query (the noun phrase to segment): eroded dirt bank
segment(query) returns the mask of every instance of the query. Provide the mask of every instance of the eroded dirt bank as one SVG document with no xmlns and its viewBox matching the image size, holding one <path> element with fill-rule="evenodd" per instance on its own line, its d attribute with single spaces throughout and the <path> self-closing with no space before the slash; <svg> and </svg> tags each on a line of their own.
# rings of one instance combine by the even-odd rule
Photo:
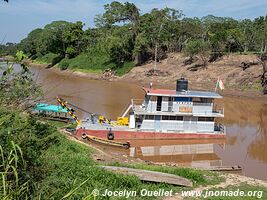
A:
<svg viewBox="0 0 267 200">
<path fill-rule="evenodd" d="M 153 69 L 154 65 L 152 62 L 142 66 L 133 68 L 130 72 L 117 80 L 120 80 L 142 84 L 148 85 L 151 81 L 156 85 L 163 86 L 171 88 L 175 88 L 175 81 L 180 77 L 184 77 L 189 79 L 190 87 L 192 89 L 214 90 L 216 82 L 219 76 L 223 80 L 226 89 L 222 93 L 226 95 L 245 96 L 261 96 L 261 91 L 260 79 L 262 72 L 262 66 L 258 65 L 252 65 L 248 68 L 244 70 L 240 66 L 242 62 L 246 62 L 255 63 L 259 61 L 256 55 L 231 55 L 222 57 L 218 61 L 210 63 L 205 67 L 200 67 L 194 70 L 194 65 L 198 63 L 198 61 L 189 65 L 184 65 L 185 57 L 181 54 L 175 54 L 169 54 L 168 58 L 162 61 L 158 64 L 156 69 L 160 71 L 158 75 L 150 75 L 149 70 Z"/>
<path fill-rule="evenodd" d="M 197 61 L 189 65 L 185 65 L 184 62 L 186 58 L 180 53 L 168 54 L 168 57 L 158 63 L 156 68 L 157 72 L 153 74 L 151 71 L 154 67 L 154 63 L 152 62 L 134 68 L 124 76 L 120 77 L 114 75 L 106 74 L 87 73 L 70 70 L 65 70 L 63 71 L 55 67 L 49 68 L 46 70 L 52 70 L 58 73 L 83 77 L 86 77 L 90 79 L 115 81 L 135 83 L 141 86 L 147 86 L 152 82 L 154 86 L 168 88 L 175 88 L 175 82 L 178 78 L 183 77 L 189 79 L 189 89 L 214 90 L 216 82 L 219 76 L 223 80 L 226 89 L 221 93 L 226 96 L 264 97 L 261 93 L 261 84 L 262 66 L 258 64 L 253 64 L 249 67 L 245 69 L 241 67 L 241 63 L 257 63 L 258 59 L 256 55 L 229 55 L 221 57 L 217 61 L 209 63 L 206 67 L 194 67 L 201 62 Z M 29 61 L 25 61 L 26 64 L 30 66 L 47 67 L 47 65 L 41 64 L 34 64 Z"/>
</svg>

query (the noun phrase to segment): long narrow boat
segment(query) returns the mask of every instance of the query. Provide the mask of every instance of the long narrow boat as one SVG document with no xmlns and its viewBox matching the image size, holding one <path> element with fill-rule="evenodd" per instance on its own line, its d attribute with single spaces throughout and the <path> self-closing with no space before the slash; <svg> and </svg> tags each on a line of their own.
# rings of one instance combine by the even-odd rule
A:
<svg viewBox="0 0 267 200">
<path fill-rule="evenodd" d="M 224 117 L 224 109 L 218 109 L 218 107 L 213 100 L 221 98 L 223 97 L 217 93 L 206 91 L 194 91 L 188 90 L 188 80 L 181 78 L 176 82 L 176 90 L 144 88 L 145 96 L 144 100 L 138 100 L 132 99 L 129 105 L 117 122 L 110 122 L 102 117 L 97 120 L 92 117 L 89 119 L 83 121 L 76 129 L 76 136 L 81 137 L 84 133 L 89 135 L 107 139 L 115 140 L 144 139 L 200 139 L 221 138 L 225 138 L 225 129 L 224 125 L 218 123 L 218 119 Z"/>
</svg>

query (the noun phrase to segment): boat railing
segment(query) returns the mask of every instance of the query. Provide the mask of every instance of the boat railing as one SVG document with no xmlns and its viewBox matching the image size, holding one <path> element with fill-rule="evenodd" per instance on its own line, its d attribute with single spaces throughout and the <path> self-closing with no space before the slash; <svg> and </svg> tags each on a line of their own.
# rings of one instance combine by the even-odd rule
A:
<svg viewBox="0 0 267 200">
<path fill-rule="evenodd" d="M 193 102 L 193 106 L 212 106 L 212 103 L 205 103 L 197 102 Z"/>
<path fill-rule="evenodd" d="M 146 107 L 144 103 L 144 100 L 142 99 L 132 99 L 131 102 L 133 110 L 145 110 L 145 106 Z"/>
<path fill-rule="evenodd" d="M 214 130 L 222 133 L 225 133 L 225 126 L 223 124 L 219 123 L 215 123 Z"/>
<path fill-rule="evenodd" d="M 216 104 L 214 104 L 212 111 L 214 113 L 215 113 L 219 114 L 224 115 L 224 108 L 219 106 Z"/>
</svg>

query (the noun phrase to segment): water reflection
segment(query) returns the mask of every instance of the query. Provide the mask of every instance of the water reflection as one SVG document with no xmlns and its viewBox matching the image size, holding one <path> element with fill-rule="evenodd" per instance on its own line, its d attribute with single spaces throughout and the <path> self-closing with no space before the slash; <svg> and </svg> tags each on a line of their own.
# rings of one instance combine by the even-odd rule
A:
<svg viewBox="0 0 267 200">
<path fill-rule="evenodd" d="M 129 156 L 158 163 L 163 163 L 169 162 L 174 163 L 178 163 L 179 165 L 199 167 L 209 166 L 220 165 L 220 158 L 216 155 L 215 151 L 216 147 L 222 150 L 224 148 L 224 144 L 223 140 L 204 141 L 188 140 L 178 140 L 170 142 L 166 141 L 159 141 L 155 144 L 148 144 L 143 141 L 138 141 L 132 142 L 132 146 L 130 149 Z"/>
<path fill-rule="evenodd" d="M 265 163 L 267 163 L 267 103 L 263 103 L 259 115 L 258 128 L 257 133 L 255 136 L 255 140 L 252 141 L 248 148 L 248 152 L 249 156 L 253 157 L 254 159 L 259 160 Z"/>
</svg>

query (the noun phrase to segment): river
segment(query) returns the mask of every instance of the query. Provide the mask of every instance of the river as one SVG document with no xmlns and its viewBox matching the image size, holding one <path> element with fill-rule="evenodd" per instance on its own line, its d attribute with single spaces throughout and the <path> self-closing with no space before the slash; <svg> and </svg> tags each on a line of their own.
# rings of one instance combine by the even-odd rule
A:
<svg viewBox="0 0 267 200">
<path fill-rule="evenodd" d="M 244 175 L 264 180 L 267 180 L 267 101 L 263 99 L 236 97 L 225 97 L 216 103 L 224 106 L 225 110 L 225 115 L 224 122 L 226 126 L 227 134 L 227 138 L 225 142 L 213 140 L 202 141 L 194 140 L 189 141 L 185 140 L 165 141 L 134 141 L 130 150 L 126 151 L 110 150 L 115 154 L 125 154 L 145 160 L 156 162 L 173 162 L 185 166 L 200 166 L 204 167 L 221 165 L 226 166 L 238 165 L 242 166 Z M 116 119 L 132 98 L 138 99 L 142 99 L 144 94 L 141 87 L 132 84 L 94 80 L 89 80 L 88 78 L 78 77 L 71 74 L 64 74 L 51 70 L 36 67 L 31 69 L 37 82 L 41 84 L 45 94 L 43 102 L 48 103 L 56 103 L 55 97 L 59 96 L 76 105 L 88 111 L 102 114 L 110 118 Z M 78 112 L 79 117 L 86 117 L 86 113 Z"/>
</svg>

